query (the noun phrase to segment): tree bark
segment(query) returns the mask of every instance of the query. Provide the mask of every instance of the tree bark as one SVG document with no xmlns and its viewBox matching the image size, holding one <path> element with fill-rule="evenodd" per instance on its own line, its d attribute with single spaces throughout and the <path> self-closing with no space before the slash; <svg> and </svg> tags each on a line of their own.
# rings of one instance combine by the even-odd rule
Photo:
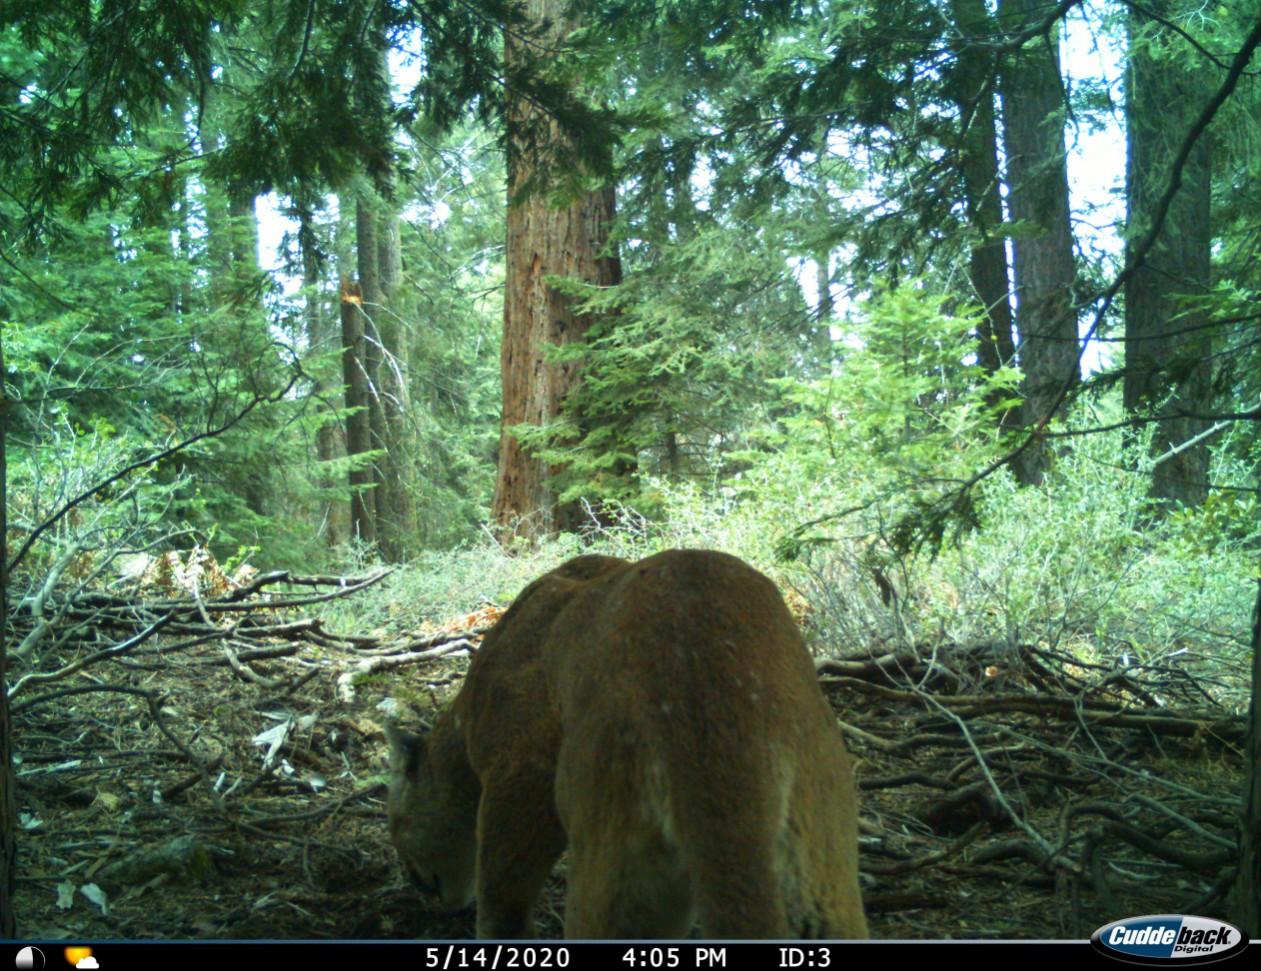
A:
<svg viewBox="0 0 1261 971">
<path fill-rule="evenodd" d="M 327 351 L 331 332 L 322 298 L 323 275 L 319 257 L 314 218 L 315 202 L 309 198 L 297 200 L 296 206 L 299 222 L 298 242 L 302 258 L 308 355 L 312 360 L 305 365 L 313 377 L 312 395 L 316 409 L 322 413 L 328 409 L 327 398 L 335 383 L 329 380 L 323 356 Z M 338 540 L 338 504 L 331 498 L 336 484 L 327 473 L 320 471 L 316 483 L 324 497 L 320 500 L 318 518 L 327 546 L 335 546 Z M 330 416 L 318 426 L 315 437 L 316 457 L 319 469 L 326 470 L 337 454 L 337 424 Z"/>
<path fill-rule="evenodd" d="M 358 280 L 362 299 L 359 310 L 363 330 L 362 359 L 370 449 L 377 453 L 367 473 L 374 487 L 368 497 L 367 509 L 374 522 L 373 532 L 379 548 L 388 533 L 388 525 L 383 522 L 386 513 L 382 487 L 383 475 L 381 462 L 386 449 L 384 419 L 380 389 L 380 377 L 383 358 L 382 345 L 376 322 L 382 311 L 379 271 L 379 253 L 376 218 L 372 205 L 361 191 L 356 201 L 356 248 Z"/>
<path fill-rule="evenodd" d="M 398 220 L 392 199 L 395 170 L 390 113 L 390 83 L 385 30 L 378 24 L 369 41 L 375 45 L 374 59 L 359 80 L 359 106 L 365 117 L 375 121 L 370 127 L 382 133 L 378 156 L 370 160 L 378 193 L 365 188 L 358 195 L 356 211 L 357 258 L 365 318 L 365 362 L 369 395 L 369 425 L 373 450 L 377 453 L 373 465 L 375 533 L 380 554 L 387 561 L 398 562 L 406 557 L 414 530 L 405 436 L 405 365 L 397 297 L 401 275 L 401 252 Z"/>
<path fill-rule="evenodd" d="M 223 174 L 202 175 L 206 249 L 210 258 L 208 294 L 213 313 L 203 318 L 198 340 L 262 394 L 266 382 L 263 346 L 269 343 L 266 310 L 262 299 L 258 220 L 255 210 L 256 195 L 252 188 L 236 184 Z M 234 46 L 229 39 L 234 28 L 225 25 L 225 59 L 217 83 L 206 86 L 204 110 L 197 112 L 201 150 L 210 155 L 227 146 L 229 100 L 242 79 L 243 67 L 230 51 Z M 257 517 L 270 518 L 275 511 L 273 478 L 269 470 L 255 465 L 238 466 L 233 476 L 233 491 Z"/>
<path fill-rule="evenodd" d="M 374 510 L 378 545 L 383 559 L 396 562 L 406 558 L 414 526 L 407 469 L 405 436 L 406 422 L 405 361 L 398 310 L 398 291 L 401 275 L 399 222 L 388 201 L 361 196 L 357 206 L 357 241 L 360 282 L 363 290 L 365 310 L 365 347 L 371 409 L 369 421 L 373 448 L 379 453 L 373 464 Z"/>
<path fill-rule="evenodd" d="M 1023 373 L 1020 422 L 1027 430 L 1041 429 L 1054 415 L 1064 390 L 1080 382 L 1078 330 L 1073 298 L 1076 270 L 1070 216 L 1064 125 L 1066 108 L 1058 53 L 1058 27 L 1053 24 L 1046 35 L 1029 41 L 1005 61 L 1002 73 L 1002 95 L 1010 218 L 1022 227 L 1013 241 L 1017 329 L 1020 336 L 1018 354 Z M 999 15 L 1008 35 L 1022 32 L 1045 17 L 1046 9 L 1041 0 L 1000 0 Z M 1013 468 L 1019 480 L 1030 485 L 1041 483 L 1051 455 L 1039 439 L 1020 454 Z"/>
<path fill-rule="evenodd" d="M 400 286 L 402 278 L 401 244 L 399 218 L 392 207 L 384 206 L 378 211 L 378 270 L 382 306 L 376 317 L 383 358 L 378 378 L 382 413 L 385 452 L 380 461 L 382 501 L 378 503 L 378 532 L 383 541 L 382 550 L 389 560 L 401 561 L 410 553 L 417 530 L 412 495 L 413 489 L 407 419 L 409 408 L 407 389 L 408 360 L 406 354 L 401 311 Z"/>
<path fill-rule="evenodd" d="M 506 531 L 535 538 L 578 525 L 580 512 L 572 505 L 561 509 L 548 480 L 560 470 L 526 453 L 512 431 L 519 424 L 546 426 L 558 417 L 566 395 L 581 381 L 578 364 L 545 361 L 545 347 L 581 340 L 592 323 L 591 317 L 574 312 L 573 301 L 546 281 L 553 276 L 572 278 L 603 287 L 620 282 L 620 260 L 605 253 L 614 216 L 614 191 L 611 185 L 583 192 L 566 205 L 554 207 L 543 192 L 523 193 L 528 184 L 545 179 L 554 160 L 570 155 L 568 135 L 529 98 L 510 86 L 508 93 L 508 209 L 504 325 L 501 359 L 503 405 L 497 481 L 492 506 L 492 518 Z M 564 18 L 567 0 L 527 0 L 518 6 L 538 34 L 526 41 L 511 27 L 505 37 L 505 58 L 510 79 L 540 49 L 554 49 L 576 25 Z"/>
<path fill-rule="evenodd" d="M 958 163 L 963 180 L 968 218 L 978 238 L 969 255 L 969 280 L 986 314 L 978 331 L 978 362 L 990 374 L 1013 362 L 1015 354 L 1006 251 L 1001 235 L 1002 215 L 994 101 L 994 64 L 991 56 L 982 53 L 981 41 L 992 41 L 996 34 L 983 0 L 951 0 L 951 12 L 961 38 L 956 49 L 955 70 L 951 86 L 962 126 Z M 1010 425 L 1014 416 L 1006 413 L 999 422 Z"/>
<path fill-rule="evenodd" d="M 346 450 L 349 459 L 371 450 L 370 408 L 367 371 L 365 366 L 363 296 L 358 284 L 344 279 L 341 285 L 341 314 L 343 375 L 346 407 L 350 412 L 346 419 Z M 367 546 L 376 546 L 374 502 L 371 492 L 373 473 L 370 465 L 359 465 L 349 470 L 351 518 L 351 536 Z"/>
<path fill-rule="evenodd" d="M 1205 430 L 1208 422 L 1185 414 L 1208 412 L 1211 404 L 1211 343 L 1206 312 L 1190 308 L 1185 299 L 1208 293 L 1211 271 L 1210 193 L 1211 158 L 1208 135 L 1201 136 L 1179 174 L 1171 172 L 1172 161 L 1206 99 L 1206 69 L 1198 52 L 1189 59 L 1159 47 L 1173 43 L 1173 34 L 1151 18 L 1169 18 L 1172 6 L 1169 0 L 1155 0 L 1142 9 L 1133 7 L 1128 13 L 1129 49 L 1126 83 L 1127 154 L 1127 253 L 1149 231 L 1158 199 L 1176 175 L 1181 182 L 1153 248 L 1128 279 L 1124 288 L 1126 362 L 1123 395 L 1126 411 L 1157 416 L 1152 443 L 1153 455 L 1170 457 L 1156 463 L 1152 474 L 1151 495 L 1166 504 L 1198 505 L 1207 495 L 1209 450 L 1206 442 L 1169 454 Z"/>
<path fill-rule="evenodd" d="M 16 803 L 16 782 L 12 764 L 11 727 L 7 697 L 7 646 L 5 636 L 8 615 L 7 596 L 8 583 L 7 514 L 7 469 L 5 459 L 5 446 L 8 414 L 7 396 L 0 392 L 0 937 L 11 939 L 16 937 L 15 909 L 17 808 Z M 6 374 L 2 343 L 0 343 L 0 377 Z"/>
<path fill-rule="evenodd" d="M 242 190 L 230 190 L 228 201 L 232 250 L 233 269 L 240 275 L 240 283 L 249 286 L 259 274 L 258 250 L 259 238 L 254 193 Z"/>
</svg>

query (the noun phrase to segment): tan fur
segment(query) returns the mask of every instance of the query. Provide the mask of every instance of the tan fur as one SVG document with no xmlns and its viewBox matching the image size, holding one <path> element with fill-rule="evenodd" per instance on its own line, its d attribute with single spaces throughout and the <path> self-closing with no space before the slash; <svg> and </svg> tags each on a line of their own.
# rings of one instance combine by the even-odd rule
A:
<svg viewBox="0 0 1261 971">
<path fill-rule="evenodd" d="M 566 936 L 585 938 L 670 938 L 686 936 L 697 918 L 704 936 L 725 938 L 866 937 L 858 883 L 856 813 L 851 770 L 836 721 L 817 683 L 814 667 L 783 600 L 771 581 L 736 558 L 718 552 L 673 550 L 633 563 L 609 557 L 580 556 L 529 585 L 487 636 L 454 703 L 423 739 L 392 730 L 393 776 L 388 805 L 392 838 L 409 872 L 453 909 L 476 900 L 479 937 L 532 936 L 534 904 L 559 855 L 569 848 Z"/>
</svg>

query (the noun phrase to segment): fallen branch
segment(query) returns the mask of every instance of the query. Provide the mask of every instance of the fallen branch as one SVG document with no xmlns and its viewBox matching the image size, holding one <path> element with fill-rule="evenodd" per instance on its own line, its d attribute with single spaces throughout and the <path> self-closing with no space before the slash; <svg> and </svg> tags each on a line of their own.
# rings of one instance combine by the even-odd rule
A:
<svg viewBox="0 0 1261 971">
<path fill-rule="evenodd" d="M 1236 860 L 1238 852 L 1236 846 L 1199 854 L 1179 849 L 1173 841 L 1151 835 L 1125 823 L 1107 820 L 1096 831 L 1099 835 L 1094 845 L 1106 845 L 1118 839 L 1154 857 L 1206 876 L 1215 876 L 1222 867 Z"/>
<path fill-rule="evenodd" d="M 1242 743 L 1245 731 L 1244 717 L 1183 713 L 1152 714 L 1126 711 L 1119 703 L 1100 701 L 1084 702 L 1079 699 L 1047 695 L 934 695 L 932 700 L 952 715 L 961 718 L 1013 712 L 1080 722 L 1092 726 L 1105 726 L 1147 730 L 1157 734 L 1179 737 L 1211 736 L 1225 742 Z M 897 689 L 852 678 L 826 676 L 820 679 L 823 683 L 840 685 L 891 700 L 910 702 L 923 697 L 914 691 Z"/>
<path fill-rule="evenodd" d="M 864 860 L 862 869 L 867 872 L 888 875 L 902 874 L 936 865 L 957 856 L 985 832 L 989 829 L 985 823 L 977 823 L 959 838 L 943 849 L 925 854 L 915 859 L 888 863 Z"/>
<path fill-rule="evenodd" d="M 296 655 L 300 649 L 297 644 L 287 644 L 271 647 L 242 650 L 235 654 L 239 662 L 246 663 L 258 660 L 266 660 Z M 188 663 L 212 666 L 223 666 L 231 663 L 225 656 L 195 659 Z"/>
<path fill-rule="evenodd" d="M 378 583 L 391 574 L 391 570 L 383 570 L 361 577 L 310 577 L 294 575 L 285 570 L 262 575 L 254 579 L 249 585 L 233 590 L 218 597 L 200 598 L 202 606 L 209 613 L 235 613 L 266 609 L 292 608 L 326 602 L 352 595 Z M 199 609 L 195 598 L 188 596 L 144 601 L 99 591 L 86 591 L 74 599 L 86 609 L 124 610 L 142 607 L 154 611 L 195 612 Z M 280 582 L 307 586 L 332 585 L 337 588 L 317 596 L 250 600 L 246 598 L 257 593 L 266 586 Z"/>
<path fill-rule="evenodd" d="M 491 627 L 481 627 L 463 631 L 443 632 L 408 641 L 392 643 L 370 650 L 365 650 L 361 653 L 372 655 L 399 655 L 426 650 L 457 641 L 462 642 L 462 647 L 472 648 L 475 642 L 480 643 L 480 639 Z"/>
<path fill-rule="evenodd" d="M 129 694 L 149 699 L 154 693 L 149 690 L 127 686 L 104 684 L 96 684 L 62 689 L 33 697 L 10 707 L 10 715 L 16 715 L 36 706 L 55 700 L 66 697 L 94 692 L 111 692 Z"/>
<path fill-rule="evenodd" d="M 431 660 L 472 647 L 468 640 L 456 640 L 425 651 L 399 655 L 377 656 L 365 658 L 357 663 L 354 668 L 338 676 L 337 681 L 337 692 L 340 699 L 347 703 L 353 702 L 355 695 L 354 683 L 362 677 L 375 671 Z"/>
<path fill-rule="evenodd" d="M 891 675 L 910 680 L 931 682 L 937 679 L 945 679 L 957 687 L 962 681 L 960 675 L 947 666 L 934 660 L 926 661 L 910 653 L 889 653 L 875 657 L 856 659 L 822 659 L 816 662 L 816 672 L 820 677 L 831 676 L 888 681 Z"/>
<path fill-rule="evenodd" d="M 242 663 L 232 646 L 225 643 L 222 647 L 225 660 L 236 674 L 244 680 L 257 684 L 269 690 L 275 690 L 281 687 L 281 683 L 268 679 L 254 671 L 246 665 Z"/>
<path fill-rule="evenodd" d="M 124 642 L 107 649 L 82 657 L 55 671 L 49 672 L 34 672 L 19 679 L 8 692 L 8 698 L 12 699 L 30 684 L 45 683 L 64 679 L 88 666 L 123 654 L 148 640 L 171 622 L 171 615 L 167 615 L 151 625 L 145 630 Z"/>
</svg>

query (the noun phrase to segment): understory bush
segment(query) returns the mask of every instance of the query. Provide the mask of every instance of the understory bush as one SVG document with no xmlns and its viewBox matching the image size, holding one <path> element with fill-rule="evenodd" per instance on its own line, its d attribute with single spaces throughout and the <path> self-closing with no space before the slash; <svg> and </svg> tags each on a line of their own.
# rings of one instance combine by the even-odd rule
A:
<svg viewBox="0 0 1261 971">
<path fill-rule="evenodd" d="M 897 506 L 871 501 L 860 485 L 847 494 L 841 481 L 820 476 L 781 476 L 773 489 L 754 489 L 751 475 L 741 483 L 709 489 L 651 481 L 660 516 L 650 521 L 628 508 L 609 510 L 612 526 L 591 520 L 586 531 L 509 554 L 490 540 L 461 550 L 423 555 L 377 596 L 435 621 L 489 602 L 505 604 L 530 580 L 580 551 L 636 558 L 670 547 L 715 548 L 740 556 L 774 577 L 794 605 L 816 653 L 834 656 L 901 650 L 984 647 L 1000 658 L 1024 647 L 1052 649 L 1083 661 L 1122 666 L 1145 664 L 1180 665 L 1212 675 L 1230 694 L 1245 698 L 1249 616 L 1255 594 L 1257 529 L 1242 500 L 1213 499 L 1198 509 L 1160 516 L 1146 494 L 1142 442 L 1124 442 L 1120 433 L 1068 439 L 1041 487 L 1021 487 L 1003 470 L 978 483 L 970 504 L 975 521 L 936 548 L 899 548 L 890 536 Z M 821 519 L 809 542 L 784 542 L 802 535 L 799 525 Z M 853 511 L 837 518 L 832 512 L 849 506 Z"/>
</svg>

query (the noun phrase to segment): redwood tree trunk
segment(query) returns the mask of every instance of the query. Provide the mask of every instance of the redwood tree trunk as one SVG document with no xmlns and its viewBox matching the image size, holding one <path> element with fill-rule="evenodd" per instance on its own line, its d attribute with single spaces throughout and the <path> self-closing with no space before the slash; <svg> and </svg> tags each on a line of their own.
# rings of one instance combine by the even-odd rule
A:
<svg viewBox="0 0 1261 971">
<path fill-rule="evenodd" d="M 1124 288 L 1126 365 L 1123 395 L 1126 411 L 1161 416 L 1154 429 L 1152 453 L 1164 457 L 1205 430 L 1208 422 L 1184 413 L 1207 413 L 1211 398 L 1210 338 L 1204 310 L 1188 310 L 1183 298 L 1207 293 L 1210 283 L 1211 251 L 1210 212 L 1210 151 L 1207 133 L 1201 135 L 1180 174 L 1181 181 L 1160 233 L 1144 261 L 1129 277 Z M 1187 57 L 1175 50 L 1153 51 L 1151 37 L 1170 34 L 1135 7 L 1129 11 L 1129 53 L 1126 86 L 1127 151 L 1127 251 L 1149 232 L 1158 200 L 1170 183 L 1172 161 L 1206 99 L 1205 61 L 1197 52 Z M 1165 501 L 1196 505 L 1207 496 L 1208 450 L 1204 443 L 1185 448 L 1158 463 L 1153 470 L 1152 496 Z M 1154 0 L 1143 9 L 1155 17 L 1168 17 L 1172 6 L 1169 0 Z"/>
<path fill-rule="evenodd" d="M 1014 242 L 1014 264 L 1020 363 L 1023 369 L 1021 424 L 1028 429 L 1041 429 L 1057 412 L 1065 390 L 1080 382 L 1079 342 L 1073 296 L 1076 272 L 1070 217 L 1064 126 L 1066 108 L 1058 56 L 1058 28 L 1053 25 L 1045 36 L 1028 43 L 1010 56 L 1002 71 L 1002 87 L 1009 209 L 1012 220 L 1024 225 Z M 1000 0 L 1000 16 L 1007 31 L 1014 35 L 1039 22 L 1047 13 L 1042 0 Z M 1050 455 L 1040 439 L 1020 454 L 1015 465 L 1016 476 L 1027 485 L 1041 483 Z"/>
<path fill-rule="evenodd" d="M 559 416 L 564 399 L 580 380 L 578 364 L 545 361 L 544 348 L 581 339 L 593 321 L 588 315 L 575 314 L 572 300 L 545 281 L 552 276 L 573 278 L 603 287 L 620 281 L 620 263 L 616 256 L 604 256 L 614 212 L 613 186 L 581 192 L 569 204 L 555 208 L 543 192 L 522 193 L 533 180 L 545 181 L 550 160 L 571 156 L 564 131 L 529 99 L 510 87 L 508 93 L 509 154 L 505 305 L 501 361 L 503 405 L 498 472 L 491 516 L 504 529 L 534 538 L 577 525 L 578 510 L 560 507 L 547 479 L 558 471 L 526 453 L 512 431 L 517 424 L 546 426 Z M 542 29 L 531 43 L 523 43 L 519 31 L 510 29 L 505 39 L 505 57 L 510 78 L 535 51 L 557 46 L 575 25 L 565 20 L 566 0 L 527 0 L 519 6 L 532 26 Z"/>
</svg>

